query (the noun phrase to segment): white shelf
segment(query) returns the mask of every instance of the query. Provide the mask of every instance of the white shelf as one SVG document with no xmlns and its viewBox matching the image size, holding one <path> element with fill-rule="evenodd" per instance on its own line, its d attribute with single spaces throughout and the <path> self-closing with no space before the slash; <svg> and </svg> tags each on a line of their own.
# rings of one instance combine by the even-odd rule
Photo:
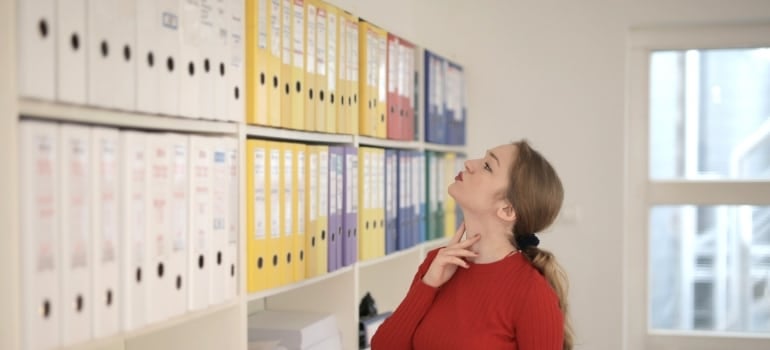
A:
<svg viewBox="0 0 770 350">
<path fill-rule="evenodd" d="M 353 271 L 354 265 L 350 265 L 329 273 L 323 275 L 303 280 L 298 282 L 283 286 L 267 290 L 254 293 L 247 296 L 249 302 L 267 298 L 298 289 L 301 289 L 308 286 L 320 283 L 327 280 L 335 278 Z"/>
<path fill-rule="evenodd" d="M 22 98 L 19 101 L 19 115 L 25 118 L 32 118 L 63 122 L 83 123 L 93 125 L 98 125 L 149 130 L 184 132 L 212 134 L 238 134 L 238 124 L 233 122 L 194 119 L 166 116 L 142 114 L 136 112 L 113 110 L 90 106 L 82 106 Z"/>
<path fill-rule="evenodd" d="M 64 348 L 68 350 L 110 349 L 123 349 L 125 343 L 137 338 L 155 334 L 182 325 L 199 320 L 203 319 L 213 314 L 239 306 L 240 302 L 239 297 L 232 300 L 218 305 L 211 306 L 205 309 L 190 312 L 132 331 L 120 333 L 112 336 L 89 340 L 82 344 L 77 344 Z"/>
<path fill-rule="evenodd" d="M 412 141 L 403 141 L 377 138 L 365 136 L 356 136 L 357 140 L 357 144 L 360 146 L 370 146 L 386 148 L 397 149 L 408 149 L 419 150 L 421 146 L 420 142 Z"/>
<path fill-rule="evenodd" d="M 337 134 L 314 132 L 259 126 L 250 125 L 246 127 L 246 132 L 247 136 L 253 136 L 263 138 L 292 141 L 297 141 L 319 143 L 342 144 L 353 144 L 355 136 L 346 134 Z"/>
<path fill-rule="evenodd" d="M 375 266 L 381 264 L 386 263 L 389 261 L 398 259 L 405 256 L 413 253 L 422 249 L 422 245 L 418 245 L 413 247 L 386 255 L 382 257 L 372 259 L 363 261 L 357 263 L 360 270 L 371 266 Z"/>
<path fill-rule="evenodd" d="M 432 143 L 424 143 L 424 150 L 431 151 L 443 152 L 466 153 L 465 146 L 436 144 Z"/>
</svg>

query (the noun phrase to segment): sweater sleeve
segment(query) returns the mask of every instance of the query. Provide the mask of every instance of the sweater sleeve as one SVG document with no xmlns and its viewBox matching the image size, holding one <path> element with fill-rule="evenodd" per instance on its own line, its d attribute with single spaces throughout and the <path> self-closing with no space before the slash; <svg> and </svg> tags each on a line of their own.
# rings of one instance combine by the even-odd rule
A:
<svg viewBox="0 0 770 350">
<path fill-rule="evenodd" d="M 516 337 L 519 350 L 563 350 L 564 316 L 559 306 L 559 299 L 546 280 L 534 281 L 528 295 L 523 301 L 522 311 L 518 318 L 516 329 Z"/>
<path fill-rule="evenodd" d="M 428 253 L 425 259 L 418 269 L 410 288 L 404 299 L 394 312 L 379 327 L 372 340 L 371 345 L 372 350 L 403 349 L 412 349 L 412 338 L 416 329 L 432 303 L 437 292 L 437 289 L 425 284 L 422 279 L 437 254 L 438 248 Z"/>
</svg>

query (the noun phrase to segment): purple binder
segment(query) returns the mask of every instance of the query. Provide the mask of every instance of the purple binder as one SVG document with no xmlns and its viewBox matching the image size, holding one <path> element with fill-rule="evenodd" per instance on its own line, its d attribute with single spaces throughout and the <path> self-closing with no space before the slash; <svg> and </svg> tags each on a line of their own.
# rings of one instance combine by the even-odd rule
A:
<svg viewBox="0 0 770 350">
<path fill-rule="evenodd" d="M 343 234 L 344 238 L 342 239 L 343 247 L 343 266 L 350 265 L 358 261 L 358 194 L 358 149 L 352 146 L 347 146 L 344 150 L 345 159 L 343 169 L 343 187 L 344 191 L 343 200 Z"/>
</svg>

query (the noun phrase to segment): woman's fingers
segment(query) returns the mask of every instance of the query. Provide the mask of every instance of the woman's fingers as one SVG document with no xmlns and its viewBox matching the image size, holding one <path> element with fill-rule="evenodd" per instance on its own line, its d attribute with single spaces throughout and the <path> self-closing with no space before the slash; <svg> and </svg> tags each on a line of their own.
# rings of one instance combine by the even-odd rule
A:
<svg viewBox="0 0 770 350">
<path fill-rule="evenodd" d="M 450 256 L 472 257 L 475 257 L 479 255 L 477 253 L 466 249 L 454 248 L 448 248 L 443 251 L 443 255 Z"/>
</svg>

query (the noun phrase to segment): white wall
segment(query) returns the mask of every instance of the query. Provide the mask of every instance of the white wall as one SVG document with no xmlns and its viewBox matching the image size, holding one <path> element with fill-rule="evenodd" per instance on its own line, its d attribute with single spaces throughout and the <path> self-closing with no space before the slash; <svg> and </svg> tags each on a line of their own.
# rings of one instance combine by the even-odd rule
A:
<svg viewBox="0 0 770 350">
<path fill-rule="evenodd" d="M 623 348 L 623 323 L 630 315 L 623 315 L 623 206 L 625 87 L 626 34 L 631 27 L 661 24 L 740 22 L 770 20 L 770 2 L 763 0 L 585 0 L 581 1 L 447 0 L 338 0 L 331 2 L 385 28 L 461 63 L 466 69 L 469 107 L 468 146 L 471 156 L 480 155 L 487 148 L 524 137 L 549 158 L 560 173 L 566 189 L 565 209 L 578 212 L 577 221 L 562 222 L 545 235 L 542 246 L 555 252 L 570 275 L 572 316 L 577 333 L 578 349 L 614 350 Z"/>
</svg>

